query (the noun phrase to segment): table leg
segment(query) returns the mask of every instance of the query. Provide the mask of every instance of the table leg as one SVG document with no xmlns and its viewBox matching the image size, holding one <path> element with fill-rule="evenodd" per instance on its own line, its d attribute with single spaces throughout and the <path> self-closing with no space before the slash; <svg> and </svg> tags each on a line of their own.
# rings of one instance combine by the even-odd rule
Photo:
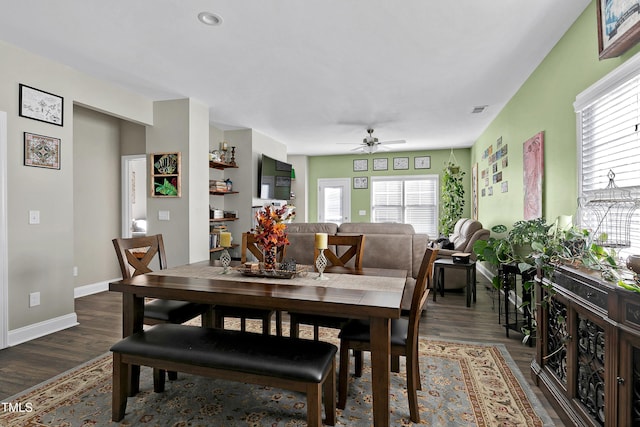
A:
<svg viewBox="0 0 640 427">
<path fill-rule="evenodd" d="M 437 298 L 437 295 L 439 287 L 439 274 L 440 268 L 436 265 L 435 267 L 434 265 L 433 277 L 434 281 L 433 286 L 433 301 L 435 302 Z"/>
<path fill-rule="evenodd" d="M 123 293 L 123 323 L 122 330 L 123 338 L 143 330 L 144 306 L 144 298 L 127 293 Z M 127 379 L 129 397 L 137 394 L 139 390 L 139 386 L 140 366 L 132 366 L 127 371 L 128 381 Z"/>
<path fill-rule="evenodd" d="M 473 298 L 473 302 L 476 303 L 477 293 L 477 285 L 476 268 L 475 263 L 472 269 L 472 280 Z"/>
<path fill-rule="evenodd" d="M 371 357 L 372 376 L 371 380 L 373 395 L 373 404 L 374 426 L 381 427 L 390 425 L 390 401 L 389 397 L 390 385 L 390 323 L 390 319 L 386 318 L 372 318 L 370 323 Z"/>
<path fill-rule="evenodd" d="M 468 267 L 466 270 L 466 279 L 467 283 L 466 296 L 466 307 L 470 307 L 472 289 L 471 278 L 471 271 Z"/>
</svg>

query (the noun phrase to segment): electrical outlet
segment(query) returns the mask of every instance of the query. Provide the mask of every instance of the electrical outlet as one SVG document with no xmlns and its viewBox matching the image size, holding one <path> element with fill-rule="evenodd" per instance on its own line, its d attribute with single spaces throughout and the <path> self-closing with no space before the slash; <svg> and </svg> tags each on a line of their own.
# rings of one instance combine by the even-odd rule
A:
<svg viewBox="0 0 640 427">
<path fill-rule="evenodd" d="M 40 305 L 40 292 L 34 292 L 29 294 L 29 307 L 34 307 Z"/>
</svg>

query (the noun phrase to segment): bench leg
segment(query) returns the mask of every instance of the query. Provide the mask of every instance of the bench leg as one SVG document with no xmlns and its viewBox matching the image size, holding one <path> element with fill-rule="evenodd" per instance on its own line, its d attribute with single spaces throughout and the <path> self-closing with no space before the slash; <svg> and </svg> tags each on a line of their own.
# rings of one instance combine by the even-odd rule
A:
<svg viewBox="0 0 640 427">
<path fill-rule="evenodd" d="M 336 363 L 334 358 L 331 369 L 324 383 L 324 396 L 325 420 L 325 424 L 333 426 L 336 424 Z"/>
<path fill-rule="evenodd" d="M 290 318 L 290 337 L 295 338 L 299 338 L 299 324 L 295 315 L 291 315 Z"/>
<path fill-rule="evenodd" d="M 121 421 L 124 417 L 126 409 L 128 390 L 128 380 L 131 367 L 130 365 L 122 364 L 121 359 L 121 355 L 118 353 L 113 353 L 113 369 L 112 392 L 112 421 L 117 422 Z"/>
<path fill-rule="evenodd" d="M 322 427 L 322 383 L 309 383 L 307 387 L 306 397 L 307 401 L 307 421 L 308 427 Z"/>
<path fill-rule="evenodd" d="M 140 371 L 140 366 L 136 365 L 129 365 L 128 371 L 130 372 L 130 377 L 131 381 L 129 387 L 129 396 L 131 397 L 137 395 L 139 391 Z"/>
</svg>

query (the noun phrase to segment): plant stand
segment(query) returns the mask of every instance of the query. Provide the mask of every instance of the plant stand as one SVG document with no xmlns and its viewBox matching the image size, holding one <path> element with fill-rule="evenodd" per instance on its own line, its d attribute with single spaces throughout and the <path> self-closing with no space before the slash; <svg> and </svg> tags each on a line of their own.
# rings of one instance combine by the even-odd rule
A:
<svg viewBox="0 0 640 427">
<path fill-rule="evenodd" d="M 535 271 L 527 272 L 521 272 L 516 264 L 501 264 L 498 271 L 502 290 L 498 292 L 499 324 L 504 325 L 507 337 L 509 337 L 509 331 L 512 330 L 522 333 L 523 327 L 528 331 L 532 331 L 532 312 L 531 310 L 532 298 L 531 290 L 526 288 L 525 283 L 533 281 L 535 275 Z M 532 347 L 533 337 L 530 337 L 527 344 Z M 518 275 L 520 283 L 520 294 L 518 294 Z"/>
</svg>

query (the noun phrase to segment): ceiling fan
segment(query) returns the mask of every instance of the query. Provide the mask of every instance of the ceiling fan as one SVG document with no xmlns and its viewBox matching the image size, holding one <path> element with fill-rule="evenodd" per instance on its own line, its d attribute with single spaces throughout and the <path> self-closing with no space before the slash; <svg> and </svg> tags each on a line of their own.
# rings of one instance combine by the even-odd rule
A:
<svg viewBox="0 0 640 427">
<path fill-rule="evenodd" d="M 362 143 L 357 143 L 360 145 L 350 151 L 354 151 L 371 154 L 380 151 L 387 151 L 391 150 L 386 145 L 397 144 L 401 144 L 406 142 L 405 140 L 401 140 L 385 141 L 380 142 L 378 138 L 371 136 L 375 129 L 369 128 L 367 130 L 368 136 L 363 139 Z M 354 144 L 352 143 L 340 143 L 343 144 Z"/>
</svg>

